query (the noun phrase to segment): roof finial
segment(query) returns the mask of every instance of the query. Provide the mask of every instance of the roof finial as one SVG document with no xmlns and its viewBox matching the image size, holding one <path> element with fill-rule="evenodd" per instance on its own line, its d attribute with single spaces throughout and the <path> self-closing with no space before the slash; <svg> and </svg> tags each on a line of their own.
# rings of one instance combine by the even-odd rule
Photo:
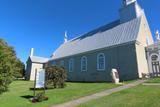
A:
<svg viewBox="0 0 160 107">
<path fill-rule="evenodd" d="M 158 29 L 156 32 L 156 40 L 159 41 L 160 41 L 160 34 Z"/>
<path fill-rule="evenodd" d="M 64 43 L 66 43 L 68 40 L 67 31 L 65 31 L 64 39 Z"/>
</svg>

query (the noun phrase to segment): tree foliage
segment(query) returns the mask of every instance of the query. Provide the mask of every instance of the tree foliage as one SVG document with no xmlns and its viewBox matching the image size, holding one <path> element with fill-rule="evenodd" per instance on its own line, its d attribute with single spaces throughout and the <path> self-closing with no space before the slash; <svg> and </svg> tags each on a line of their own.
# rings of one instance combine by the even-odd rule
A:
<svg viewBox="0 0 160 107">
<path fill-rule="evenodd" d="M 67 77 L 67 73 L 64 67 L 54 66 L 49 66 L 51 67 L 47 67 L 46 70 L 46 86 L 50 86 L 48 87 L 53 86 L 54 88 L 58 88 L 56 87 L 60 88 L 64 88 L 66 79 Z"/>
<path fill-rule="evenodd" d="M 4 40 L 0 39 L 0 94 L 5 91 L 7 91 L 8 87 L 8 86 L 12 81 L 18 72 L 24 72 L 21 70 L 25 69 L 22 67 L 24 67 L 20 60 L 16 57 L 16 52 L 15 52 L 13 47 L 9 46 Z"/>
</svg>

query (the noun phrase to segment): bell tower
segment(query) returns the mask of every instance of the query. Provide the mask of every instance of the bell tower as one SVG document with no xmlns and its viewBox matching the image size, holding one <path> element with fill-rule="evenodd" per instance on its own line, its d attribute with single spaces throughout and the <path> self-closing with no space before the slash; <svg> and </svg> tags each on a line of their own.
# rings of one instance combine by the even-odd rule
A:
<svg viewBox="0 0 160 107">
<path fill-rule="evenodd" d="M 139 5 L 137 2 L 137 0 L 123 0 L 123 4 L 119 11 L 120 18 L 120 22 L 123 23 L 127 22 L 141 16 L 143 14 L 143 10 Z"/>
</svg>

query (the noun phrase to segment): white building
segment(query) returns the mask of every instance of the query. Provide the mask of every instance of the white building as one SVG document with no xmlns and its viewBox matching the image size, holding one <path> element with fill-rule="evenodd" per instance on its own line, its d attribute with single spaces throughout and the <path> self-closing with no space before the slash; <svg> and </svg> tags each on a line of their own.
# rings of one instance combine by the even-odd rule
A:
<svg viewBox="0 0 160 107">
<path fill-rule="evenodd" d="M 27 63 L 26 73 L 25 76 L 26 80 L 35 80 L 35 71 L 41 69 L 43 69 L 46 63 L 48 62 L 49 58 L 45 58 L 36 56 L 34 56 L 34 50 L 32 47 L 30 54 L 30 55 L 26 63 Z"/>
</svg>

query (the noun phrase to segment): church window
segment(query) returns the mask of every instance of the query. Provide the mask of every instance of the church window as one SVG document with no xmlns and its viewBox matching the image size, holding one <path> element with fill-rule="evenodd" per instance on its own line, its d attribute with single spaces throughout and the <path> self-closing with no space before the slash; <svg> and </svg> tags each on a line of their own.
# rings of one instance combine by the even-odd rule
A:
<svg viewBox="0 0 160 107">
<path fill-rule="evenodd" d="M 85 56 L 84 55 L 81 59 L 81 71 L 87 71 L 87 57 Z"/>
<path fill-rule="evenodd" d="M 74 66 L 74 61 L 72 57 L 69 61 L 69 72 L 73 72 Z"/>
<path fill-rule="evenodd" d="M 56 65 L 56 62 L 54 61 L 52 61 L 52 65 Z"/>
<path fill-rule="evenodd" d="M 157 61 L 158 60 L 158 56 L 156 55 L 152 55 L 151 59 L 152 57 L 152 61 Z"/>
<path fill-rule="evenodd" d="M 97 55 L 97 70 L 105 70 L 105 57 L 104 53 L 101 53 Z"/>
<path fill-rule="evenodd" d="M 64 67 L 64 60 L 61 60 L 60 63 L 61 66 Z"/>
</svg>

